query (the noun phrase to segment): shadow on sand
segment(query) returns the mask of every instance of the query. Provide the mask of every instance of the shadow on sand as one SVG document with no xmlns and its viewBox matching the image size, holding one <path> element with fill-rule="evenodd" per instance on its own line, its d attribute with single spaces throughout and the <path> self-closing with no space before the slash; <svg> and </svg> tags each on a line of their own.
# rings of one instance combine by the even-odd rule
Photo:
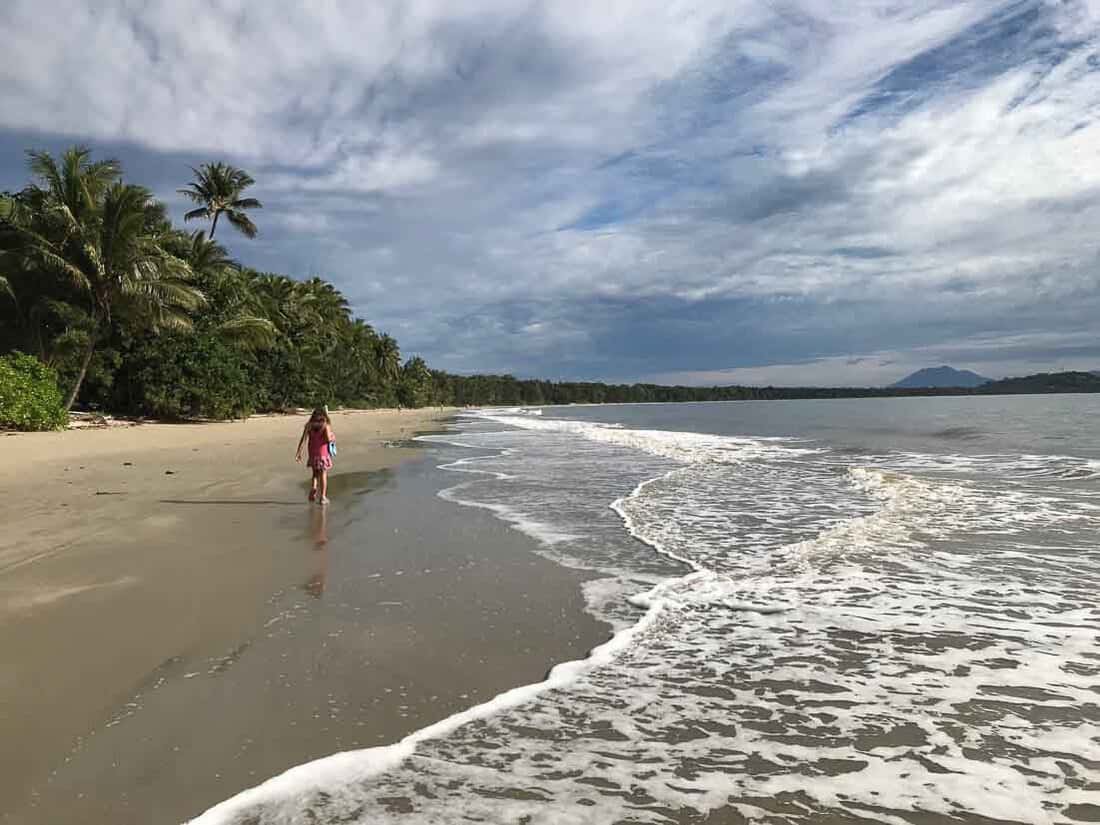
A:
<svg viewBox="0 0 1100 825">
<path fill-rule="evenodd" d="M 298 507 L 302 506 L 302 501 L 298 500 L 293 501 L 271 500 L 227 499 L 198 499 L 194 500 L 176 499 L 162 499 L 159 503 L 166 504 L 189 505 L 240 505 L 263 506 L 293 506 Z"/>
<path fill-rule="evenodd" d="M 389 467 L 378 470 L 363 472 L 329 473 L 329 497 L 359 496 L 394 484 L 396 479 L 394 472 Z M 254 499 L 161 499 L 158 503 L 179 505 L 272 506 L 300 507 L 304 502 L 300 500 Z M 100 495 L 123 494 L 111 492 L 96 493 Z M 309 486 L 307 481 L 302 487 L 307 490 Z"/>
</svg>

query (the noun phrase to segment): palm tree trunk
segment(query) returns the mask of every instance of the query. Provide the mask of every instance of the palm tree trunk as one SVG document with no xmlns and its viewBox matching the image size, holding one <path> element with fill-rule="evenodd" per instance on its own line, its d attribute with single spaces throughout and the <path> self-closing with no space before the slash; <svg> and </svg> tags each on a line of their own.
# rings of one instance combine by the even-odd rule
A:
<svg viewBox="0 0 1100 825">
<path fill-rule="evenodd" d="M 97 330 L 94 326 L 90 332 L 87 346 L 77 378 L 66 401 L 65 408 L 66 412 L 69 412 L 74 404 L 85 377 L 96 346 L 96 334 Z"/>
<path fill-rule="evenodd" d="M 53 366 L 53 359 L 52 354 L 47 352 L 40 325 L 36 325 L 34 329 L 34 333 L 37 344 L 40 360 L 48 366 Z"/>
<path fill-rule="evenodd" d="M 209 240 L 213 240 L 216 228 L 217 223 L 220 216 L 220 211 L 215 211 L 210 233 L 209 236 Z"/>
</svg>

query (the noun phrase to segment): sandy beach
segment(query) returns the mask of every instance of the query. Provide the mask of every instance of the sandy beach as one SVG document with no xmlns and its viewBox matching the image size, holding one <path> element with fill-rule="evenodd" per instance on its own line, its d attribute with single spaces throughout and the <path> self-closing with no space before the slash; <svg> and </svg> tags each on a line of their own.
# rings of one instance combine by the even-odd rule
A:
<svg viewBox="0 0 1100 825">
<path fill-rule="evenodd" d="M 577 574 L 534 556 L 527 539 L 484 513 L 472 512 L 437 499 L 438 471 L 406 438 L 440 426 L 447 411 L 337 413 L 333 419 L 340 447 L 327 510 L 305 504 L 309 474 L 292 460 L 303 418 L 261 417 L 235 423 L 141 426 L 0 437 L 4 458 L 0 470 L 0 650 L 0 821 L 7 823 L 176 823 L 286 768 L 339 750 L 382 744 L 516 684 L 536 680 L 556 661 L 577 657 L 606 636 L 606 628 L 583 613 Z"/>
</svg>

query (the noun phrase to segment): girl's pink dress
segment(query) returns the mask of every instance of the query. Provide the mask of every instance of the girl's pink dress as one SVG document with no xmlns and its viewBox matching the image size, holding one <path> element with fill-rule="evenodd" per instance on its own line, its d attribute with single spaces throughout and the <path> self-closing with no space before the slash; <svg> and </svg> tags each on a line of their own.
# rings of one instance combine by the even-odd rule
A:
<svg viewBox="0 0 1100 825">
<path fill-rule="evenodd" d="M 310 428 L 308 444 L 308 466 L 315 470 L 328 470 L 332 468 L 333 462 L 329 450 L 329 434 L 327 426 L 316 429 Z"/>
</svg>

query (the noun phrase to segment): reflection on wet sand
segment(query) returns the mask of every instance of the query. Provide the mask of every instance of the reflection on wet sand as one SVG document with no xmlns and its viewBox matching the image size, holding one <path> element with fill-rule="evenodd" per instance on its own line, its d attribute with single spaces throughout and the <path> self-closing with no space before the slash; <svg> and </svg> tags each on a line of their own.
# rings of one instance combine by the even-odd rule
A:
<svg viewBox="0 0 1100 825">
<path fill-rule="evenodd" d="M 334 499 L 352 499 L 386 487 L 393 487 L 396 483 L 396 475 L 390 467 L 371 471 L 335 472 L 329 476 L 329 496 Z M 328 517 L 328 507 L 311 507 L 309 512 L 307 533 L 315 551 L 319 554 L 319 570 L 302 585 L 302 589 L 312 597 L 320 599 L 324 593 L 327 573 Z"/>
<path fill-rule="evenodd" d="M 383 468 L 378 470 L 364 471 L 339 472 L 335 471 L 329 474 L 329 497 L 333 499 L 340 497 L 358 497 L 385 487 L 393 487 L 396 483 L 396 476 L 391 468 Z"/>
<path fill-rule="evenodd" d="M 315 550 L 319 555 L 319 569 L 302 587 L 309 596 L 320 599 L 324 592 L 327 572 L 327 546 L 328 542 L 327 525 L 327 507 L 312 507 L 310 511 L 310 518 L 309 533 Z"/>
</svg>

